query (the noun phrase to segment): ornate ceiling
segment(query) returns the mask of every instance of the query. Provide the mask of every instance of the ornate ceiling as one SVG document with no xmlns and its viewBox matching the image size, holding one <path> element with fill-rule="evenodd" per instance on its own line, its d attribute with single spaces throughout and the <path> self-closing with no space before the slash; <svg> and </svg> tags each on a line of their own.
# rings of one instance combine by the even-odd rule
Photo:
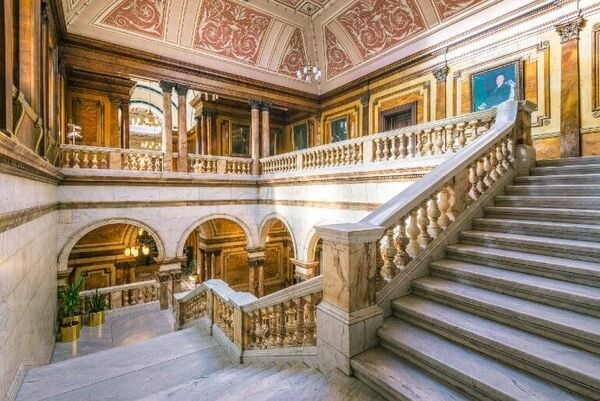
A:
<svg viewBox="0 0 600 401">
<path fill-rule="evenodd" d="M 77 34 L 187 62 L 308 92 L 325 92 L 407 56 L 423 48 L 478 27 L 483 29 L 486 24 L 535 0 L 249 0 L 62 0 L 68 32 Z M 295 72 L 308 61 L 317 61 L 324 73 L 319 86 L 295 79 Z"/>
</svg>

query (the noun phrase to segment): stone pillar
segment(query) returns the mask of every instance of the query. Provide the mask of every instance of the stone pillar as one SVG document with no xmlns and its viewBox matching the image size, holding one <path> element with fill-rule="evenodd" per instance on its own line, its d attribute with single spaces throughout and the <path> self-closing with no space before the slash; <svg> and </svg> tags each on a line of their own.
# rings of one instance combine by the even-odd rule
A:
<svg viewBox="0 0 600 401">
<path fill-rule="evenodd" d="M 187 130 L 187 93 L 189 88 L 188 86 L 177 84 L 178 104 L 178 172 L 188 172 L 188 160 L 187 153 L 188 155 Z"/>
<path fill-rule="evenodd" d="M 130 133 L 129 100 L 122 99 L 121 104 L 121 148 L 126 149 L 130 149 Z"/>
<path fill-rule="evenodd" d="M 535 167 L 536 161 L 536 154 L 531 135 L 531 129 L 532 125 L 531 120 L 531 113 L 537 109 L 538 106 L 528 101 L 521 101 L 518 105 L 517 117 L 515 125 L 515 154 L 514 167 L 518 176 L 529 175 L 530 168 Z"/>
<path fill-rule="evenodd" d="M 111 105 L 110 110 L 110 128 L 109 137 L 105 139 L 104 146 L 109 147 L 114 147 L 121 146 L 121 135 L 119 127 L 119 122 L 120 122 L 118 113 L 121 106 L 121 99 L 117 97 L 110 97 L 110 101 Z"/>
<path fill-rule="evenodd" d="M 322 144 L 323 144 L 322 131 L 321 117 L 322 115 L 321 111 L 318 111 L 315 115 L 315 125 L 316 123 L 315 131 L 314 142 L 313 146 L 318 146 Z"/>
<path fill-rule="evenodd" d="M 159 271 L 157 275 L 157 279 L 159 282 L 159 299 L 160 309 L 163 310 L 168 309 L 170 300 L 169 291 L 169 287 L 171 279 L 171 274 L 167 271 Z"/>
<path fill-rule="evenodd" d="M 173 305 L 175 301 L 175 294 L 179 293 L 182 289 L 181 284 L 181 278 L 182 272 L 179 268 L 179 270 L 173 270 L 170 272 L 171 276 L 171 297 L 172 295 L 171 304 Z"/>
<path fill-rule="evenodd" d="M 252 169 L 252 174 L 257 175 L 259 174 L 260 144 L 259 123 L 259 109 L 261 102 L 254 100 L 250 101 L 251 113 L 251 156 L 253 160 Z"/>
<path fill-rule="evenodd" d="M 323 300 L 317 308 L 317 346 L 319 347 L 320 367 L 323 372 L 338 368 L 348 375 L 351 375 L 350 358 L 370 348 L 374 347 L 377 343 L 376 329 L 383 324 L 383 311 L 376 305 L 376 292 L 380 284 L 377 268 L 377 241 L 382 237 L 385 228 L 361 223 L 355 224 L 339 224 L 327 226 L 316 226 L 316 232 L 323 241 L 323 264 L 321 268 L 323 277 Z"/>
<path fill-rule="evenodd" d="M 202 115 L 196 115 L 195 118 L 196 123 L 195 142 L 195 153 L 198 154 L 203 154 L 202 139 Z"/>
<path fill-rule="evenodd" d="M 361 96 L 360 100 L 362 107 L 362 123 L 361 136 L 365 136 L 369 134 L 369 122 L 370 110 L 369 106 L 370 100 L 370 93 L 366 93 Z"/>
<path fill-rule="evenodd" d="M 436 89 L 436 120 L 446 119 L 447 116 L 446 103 L 446 85 L 447 75 L 449 70 L 447 66 L 443 66 L 434 70 L 433 74 L 436 79 L 437 84 Z"/>
<path fill-rule="evenodd" d="M 556 29 L 561 38 L 562 47 L 561 66 L 561 111 L 560 158 L 573 157 L 577 157 L 581 155 L 580 117 L 580 88 L 579 55 L 578 49 L 579 39 L 579 32 L 583 26 L 584 22 L 583 18 L 579 16 L 574 19 L 556 26 Z"/>
<path fill-rule="evenodd" d="M 261 106 L 262 128 L 262 157 L 270 157 L 270 119 L 269 112 L 271 105 L 270 103 L 263 102 Z"/>
<path fill-rule="evenodd" d="M 215 145 L 213 142 L 213 123 L 216 112 L 208 111 L 205 114 L 205 123 L 206 141 L 207 153 L 205 154 L 211 155 L 215 153 Z"/>
<path fill-rule="evenodd" d="M 172 155 L 173 151 L 172 146 L 172 104 L 172 91 L 174 84 L 162 81 L 159 83 L 163 93 L 163 122 L 162 145 L 162 149 L 164 153 L 163 164 L 163 171 L 172 171 Z"/>
<path fill-rule="evenodd" d="M 262 297 L 264 294 L 264 271 L 265 253 L 263 248 L 259 248 L 255 249 L 248 249 L 248 255 L 249 281 L 250 290 L 249 292 L 258 297 Z"/>
<path fill-rule="evenodd" d="M 205 254 L 203 250 L 199 249 L 198 250 L 197 271 L 198 279 L 198 283 L 202 283 L 206 279 L 204 278 L 205 270 L 204 262 L 205 260 Z"/>
</svg>

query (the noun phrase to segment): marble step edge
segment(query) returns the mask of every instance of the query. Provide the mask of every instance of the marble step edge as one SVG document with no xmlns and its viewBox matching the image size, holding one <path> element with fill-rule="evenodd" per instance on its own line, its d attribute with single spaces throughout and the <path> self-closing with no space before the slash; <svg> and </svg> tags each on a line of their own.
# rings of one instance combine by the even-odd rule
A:
<svg viewBox="0 0 600 401">
<path fill-rule="evenodd" d="M 566 166 L 575 166 L 591 164 L 600 164 L 600 157 L 590 156 L 582 156 L 580 157 L 570 157 L 566 158 L 554 159 L 540 160 L 536 161 L 536 167 Z"/>
<path fill-rule="evenodd" d="M 598 174 L 600 171 L 600 164 L 582 164 L 580 165 L 556 166 L 541 166 L 530 168 L 530 175 L 533 176 L 562 175 L 571 174 Z"/>
<path fill-rule="evenodd" d="M 522 283 L 514 280 L 508 277 L 495 277 L 485 273 L 461 270 L 455 267 L 450 267 L 442 264 L 442 261 L 431 262 L 429 267 L 432 276 L 472 285 L 476 287 L 549 305 L 562 308 L 596 317 L 600 317 L 600 307 L 593 302 L 588 297 L 565 290 L 561 291 L 554 288 L 542 287 L 543 280 L 536 280 L 541 282 L 535 285 L 528 283 Z M 594 301 L 598 302 L 598 298 Z"/>
<path fill-rule="evenodd" d="M 564 195 L 567 196 L 571 195 L 580 196 L 595 196 L 600 195 L 600 185 L 591 184 L 583 185 L 571 185 L 567 184 L 549 185 L 543 185 L 534 184 L 530 185 L 509 185 L 505 187 L 505 195 L 524 196 Z"/>
<path fill-rule="evenodd" d="M 568 255 L 570 259 L 574 259 L 588 261 L 597 263 L 600 262 L 600 244 L 584 241 L 579 241 L 568 239 L 545 237 L 488 231 L 469 230 L 459 233 L 460 243 L 491 247 L 558 257 L 564 257 Z"/>
<path fill-rule="evenodd" d="M 591 209 L 567 209 L 555 208 L 533 207 L 503 206 L 485 206 L 484 211 L 486 216 L 492 215 L 496 215 L 500 218 L 525 219 L 531 220 L 540 219 L 544 221 L 554 221 L 567 223 L 572 222 L 584 223 L 590 225 L 596 221 L 600 220 L 600 211 Z M 600 223 L 595 225 L 600 225 Z"/>
<path fill-rule="evenodd" d="M 565 174 L 563 175 L 538 175 L 520 176 L 515 178 L 513 184 L 516 185 L 526 185 L 530 183 L 545 183 L 566 184 L 587 183 L 600 184 L 600 174 Z"/>
<path fill-rule="evenodd" d="M 502 401 L 523 401 L 521 383 L 527 380 L 540 388 L 555 386 L 528 373 L 518 370 L 476 351 L 453 342 L 428 330 L 396 317 L 387 317 L 386 322 L 395 321 L 396 328 L 391 329 L 384 327 L 377 330 L 380 341 L 380 346 L 413 364 L 443 382 L 467 394 L 475 399 L 483 401 L 495 400 Z M 481 372 L 476 366 L 486 366 L 487 370 L 501 377 L 510 377 L 514 388 L 504 387 L 506 383 L 500 383 Z M 412 340 L 416 332 L 418 339 L 424 346 Z M 579 400 L 580 398 L 568 393 L 572 400 Z M 413 333 L 406 334 L 406 328 L 410 328 Z M 565 401 L 568 397 L 562 397 L 555 400 Z M 566 393 L 562 388 L 557 391 Z"/>
<path fill-rule="evenodd" d="M 388 400 L 417 401 L 425 400 L 424 396 L 428 396 L 423 388 L 425 386 L 429 389 L 435 387 L 435 391 L 439 393 L 444 392 L 448 392 L 451 398 L 444 397 L 444 401 L 460 400 L 469 400 L 465 396 L 461 394 L 455 389 L 411 363 L 399 357 L 390 351 L 382 347 L 377 347 L 359 354 L 350 361 L 354 374 L 359 380 L 367 385 Z M 391 365 L 393 370 L 398 371 L 400 366 L 405 371 L 409 369 L 412 375 L 410 378 L 403 376 L 404 383 L 401 387 L 396 385 L 389 375 L 383 373 L 383 369 L 379 369 L 371 363 L 362 361 L 367 357 L 372 357 L 377 360 L 381 364 Z M 414 397 L 406 393 L 413 391 L 416 393 Z M 419 382 L 413 384 L 414 379 Z"/>
<path fill-rule="evenodd" d="M 484 318 L 519 329 L 594 353 L 600 354 L 600 332 L 585 329 L 557 321 L 546 317 L 542 317 L 542 313 L 535 314 L 536 309 L 541 312 L 540 309 L 554 309 L 558 313 L 564 314 L 565 320 L 569 319 L 569 314 L 580 315 L 575 312 L 527 300 L 519 299 L 527 306 L 520 309 L 503 304 L 501 297 L 512 297 L 506 294 L 496 293 L 500 296 L 486 301 L 486 293 L 493 295 L 494 291 L 471 286 L 474 292 L 479 293 L 479 298 L 463 293 L 459 293 L 433 285 L 422 279 L 418 279 L 413 282 L 413 295 L 456 308 L 466 312 L 475 314 Z M 460 286 L 469 286 L 467 284 L 438 279 Z M 391 309 L 394 310 L 395 305 L 393 300 Z M 590 316 L 589 319 L 600 320 Z"/>
<path fill-rule="evenodd" d="M 573 365 L 563 364 L 551 360 L 551 356 L 530 352 L 523 348 L 518 348 L 500 341 L 457 324 L 452 324 L 429 314 L 412 308 L 403 308 L 396 311 L 398 317 L 410 323 L 433 332 L 451 341 L 470 348 L 475 351 L 486 355 L 505 364 L 524 371 L 534 376 L 544 379 L 587 397 L 595 397 L 600 391 L 600 375 L 593 377 L 577 369 Z"/>
<path fill-rule="evenodd" d="M 600 226 L 572 223 L 548 222 L 520 219 L 498 219 L 487 217 L 482 218 L 477 218 L 473 220 L 473 229 L 480 231 L 492 231 L 513 233 L 520 234 L 530 234 L 538 236 L 546 236 L 555 238 L 574 239 L 582 239 L 593 242 L 597 239 L 600 243 Z"/>
<path fill-rule="evenodd" d="M 499 195 L 494 198 L 494 202 L 496 206 L 510 205 L 515 204 L 521 205 L 534 203 L 538 207 L 553 207 L 567 209 L 576 209 L 595 208 L 600 206 L 600 196 L 582 196 L 538 195 Z"/>
<path fill-rule="evenodd" d="M 454 260 L 479 264 L 487 266 L 530 274 L 587 285 L 600 286 L 600 263 L 588 262 L 558 257 L 504 249 L 481 246 L 460 244 L 454 244 L 446 246 L 445 251 L 446 258 Z"/>
</svg>

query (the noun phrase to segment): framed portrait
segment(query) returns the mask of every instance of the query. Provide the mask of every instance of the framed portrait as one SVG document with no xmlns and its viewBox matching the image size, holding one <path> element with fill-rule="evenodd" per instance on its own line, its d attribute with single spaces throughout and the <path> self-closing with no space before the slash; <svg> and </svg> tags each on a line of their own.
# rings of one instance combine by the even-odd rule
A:
<svg viewBox="0 0 600 401">
<path fill-rule="evenodd" d="M 336 119 L 331 122 L 331 141 L 332 143 L 346 140 L 348 137 L 348 117 L 344 115 L 344 117 Z"/>
<path fill-rule="evenodd" d="M 230 135 L 230 152 L 231 156 L 238 156 L 249 157 L 250 153 L 250 126 L 247 124 L 236 122 L 232 122 L 231 126 Z"/>
<path fill-rule="evenodd" d="M 472 97 L 472 111 L 480 111 L 490 109 L 508 100 L 521 100 L 521 69 L 519 60 L 472 74 L 471 79 Z"/>
<path fill-rule="evenodd" d="M 294 150 L 300 150 L 308 148 L 308 126 L 306 122 L 293 126 L 293 130 Z"/>
</svg>

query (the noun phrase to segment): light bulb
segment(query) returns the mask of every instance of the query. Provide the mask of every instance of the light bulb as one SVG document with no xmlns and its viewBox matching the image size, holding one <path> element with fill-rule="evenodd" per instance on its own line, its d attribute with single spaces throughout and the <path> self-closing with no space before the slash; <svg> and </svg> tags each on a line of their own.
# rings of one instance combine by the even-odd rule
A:
<svg viewBox="0 0 600 401">
<path fill-rule="evenodd" d="M 131 255 L 131 251 L 130 248 L 125 248 L 124 252 L 125 256 L 129 257 Z"/>
<path fill-rule="evenodd" d="M 147 246 L 143 246 L 142 248 L 142 252 L 145 256 L 149 255 L 150 251 L 149 247 Z"/>
<path fill-rule="evenodd" d="M 135 247 L 132 247 L 131 252 L 132 256 L 137 257 L 139 256 L 139 249 Z"/>
<path fill-rule="evenodd" d="M 139 230 L 138 228 L 138 235 L 141 236 L 144 234 L 144 230 L 140 228 Z"/>
</svg>

